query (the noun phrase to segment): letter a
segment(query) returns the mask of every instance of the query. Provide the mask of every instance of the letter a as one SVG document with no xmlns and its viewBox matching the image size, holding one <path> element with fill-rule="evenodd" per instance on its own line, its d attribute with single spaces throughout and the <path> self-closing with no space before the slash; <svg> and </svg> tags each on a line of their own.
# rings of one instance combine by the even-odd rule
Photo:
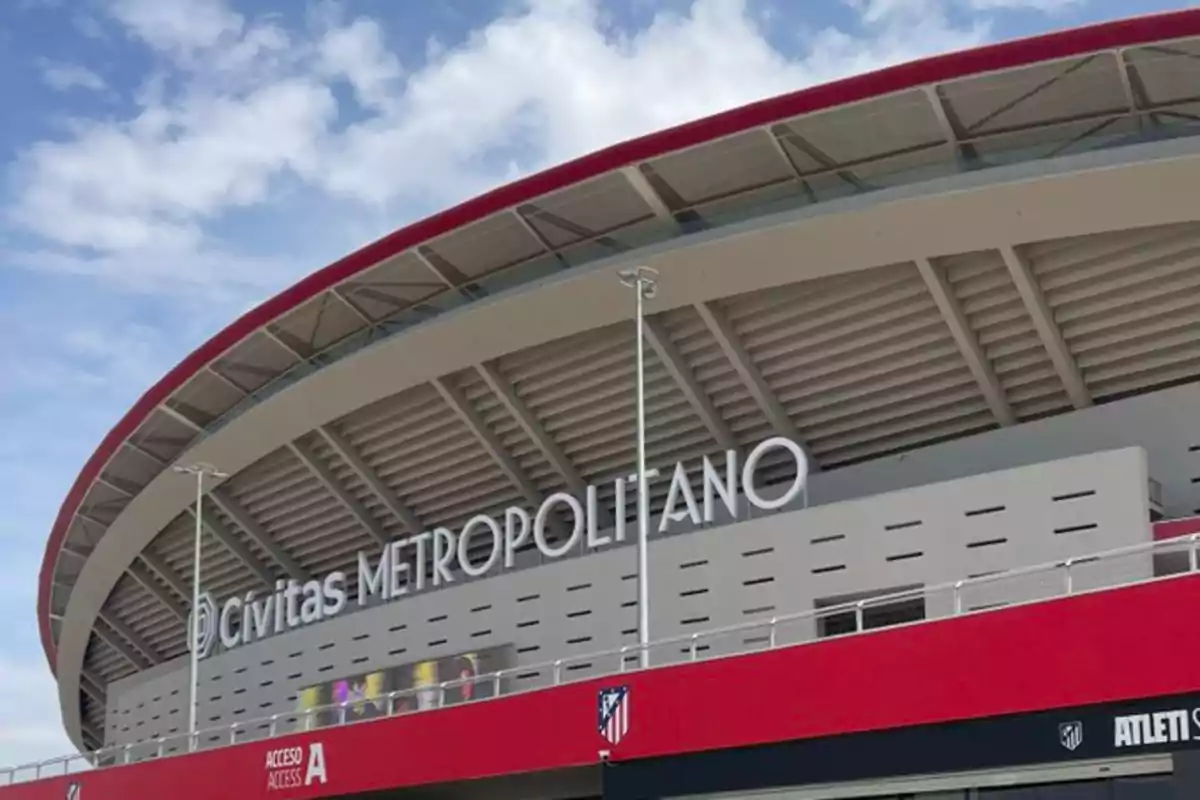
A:
<svg viewBox="0 0 1200 800">
<path fill-rule="evenodd" d="M 327 772 L 322 742 L 310 744 L 308 762 L 304 782 L 304 786 L 311 786 L 315 780 L 323 785 L 327 783 Z"/>
</svg>

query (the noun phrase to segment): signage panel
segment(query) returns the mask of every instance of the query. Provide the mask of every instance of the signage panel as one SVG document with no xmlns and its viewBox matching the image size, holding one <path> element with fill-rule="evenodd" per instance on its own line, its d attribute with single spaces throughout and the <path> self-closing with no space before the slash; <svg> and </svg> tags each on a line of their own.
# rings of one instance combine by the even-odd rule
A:
<svg viewBox="0 0 1200 800">
<path fill-rule="evenodd" d="M 459 575 L 479 577 L 514 566 L 517 552 L 531 542 L 548 559 L 559 559 L 585 544 L 588 550 L 600 549 L 625 540 L 630 487 L 636 492 L 636 480 L 630 475 L 614 481 L 615 523 L 612 532 L 599 531 L 598 488 L 589 484 L 582 498 L 560 492 L 549 495 L 533 513 L 519 506 L 508 507 L 499 518 L 483 513 L 469 519 L 458 532 L 442 527 L 387 543 L 377 552 L 359 551 L 356 572 L 357 604 L 360 608 L 375 600 L 390 601 L 424 589 L 453 584 Z M 687 521 L 695 525 L 713 522 L 721 507 L 733 518 L 738 518 L 743 500 L 759 510 L 772 511 L 788 506 L 805 488 L 808 474 L 807 458 L 801 445 L 781 436 L 760 441 L 740 463 L 737 451 L 726 451 L 719 465 L 706 455 L 694 469 L 701 479 L 698 498 L 685 463 L 677 463 L 671 473 L 667 497 L 656 524 L 657 533 L 667 533 L 672 525 Z M 198 656 L 207 658 L 218 642 L 224 650 L 339 615 L 348 607 L 349 574 L 339 570 L 309 581 L 278 579 L 271 594 L 261 595 L 255 590 L 217 603 L 209 593 L 201 593 Z M 791 483 L 766 490 L 757 480 L 761 462 L 782 456 L 793 462 Z M 568 534 L 563 541 L 551 542 L 547 530 L 553 517 L 569 519 Z M 432 564 L 432 575 L 427 582 L 425 569 L 412 570 L 412 564 Z M 471 554 L 478 543 L 484 543 L 485 555 L 472 561 Z M 647 471 L 652 479 L 660 475 L 658 470 Z"/>
</svg>

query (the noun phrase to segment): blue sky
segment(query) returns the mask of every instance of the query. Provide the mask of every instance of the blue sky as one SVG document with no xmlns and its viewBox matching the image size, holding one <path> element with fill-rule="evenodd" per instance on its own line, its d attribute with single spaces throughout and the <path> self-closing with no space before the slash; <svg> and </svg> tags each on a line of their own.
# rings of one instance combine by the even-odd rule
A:
<svg viewBox="0 0 1200 800">
<path fill-rule="evenodd" d="M 94 446 L 137 396 L 200 341 L 253 303 L 369 239 L 479 190 L 620 139 L 779 92 L 935 52 L 1131 14 L 1187 6 L 1162 0 L 457 0 L 435 2 L 242 0 L 8 0 L 0 4 L 0 95 L 6 102 L 0 132 L 0 408 L 6 432 L 0 443 L 0 606 L 9 610 L 0 619 L 0 765 L 65 752 L 53 686 L 37 642 L 34 596 L 43 543 L 62 497 Z"/>
</svg>

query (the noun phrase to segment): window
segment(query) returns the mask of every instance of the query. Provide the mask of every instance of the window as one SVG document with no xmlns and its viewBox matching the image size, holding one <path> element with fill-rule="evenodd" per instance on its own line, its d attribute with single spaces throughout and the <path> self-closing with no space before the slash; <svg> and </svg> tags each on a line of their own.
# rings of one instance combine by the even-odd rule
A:
<svg viewBox="0 0 1200 800">
<path fill-rule="evenodd" d="M 862 611 L 863 630 L 867 630 L 918 621 L 925 619 L 925 600 L 922 593 L 886 601 L 873 599 L 919 590 L 920 586 L 889 588 L 872 592 L 817 599 L 814 604 L 817 611 L 865 601 Z M 856 632 L 858 628 L 857 611 L 853 607 L 819 615 L 817 622 L 817 636 L 824 638 Z"/>
</svg>

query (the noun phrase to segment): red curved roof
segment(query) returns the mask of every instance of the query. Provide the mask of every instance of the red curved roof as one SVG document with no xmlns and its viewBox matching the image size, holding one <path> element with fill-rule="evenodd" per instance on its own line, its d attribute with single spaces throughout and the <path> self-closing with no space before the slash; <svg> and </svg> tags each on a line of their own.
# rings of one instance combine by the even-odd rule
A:
<svg viewBox="0 0 1200 800">
<path fill-rule="evenodd" d="M 52 671 L 57 671 L 49 617 L 50 593 L 57 556 L 78 507 L 110 458 L 156 408 L 209 363 L 271 321 L 343 281 L 407 249 L 506 209 L 623 167 L 802 114 L 825 110 L 917 87 L 1099 51 L 1119 49 L 1161 40 L 1200 35 L 1199 8 L 1117 21 L 1042 35 L 924 59 L 775 97 L 618 144 L 508 184 L 394 232 L 321 269 L 249 311 L 193 351 L 145 393 L 104 438 L 84 466 L 60 508 L 51 532 L 40 572 L 37 603 L 41 641 Z"/>
</svg>

